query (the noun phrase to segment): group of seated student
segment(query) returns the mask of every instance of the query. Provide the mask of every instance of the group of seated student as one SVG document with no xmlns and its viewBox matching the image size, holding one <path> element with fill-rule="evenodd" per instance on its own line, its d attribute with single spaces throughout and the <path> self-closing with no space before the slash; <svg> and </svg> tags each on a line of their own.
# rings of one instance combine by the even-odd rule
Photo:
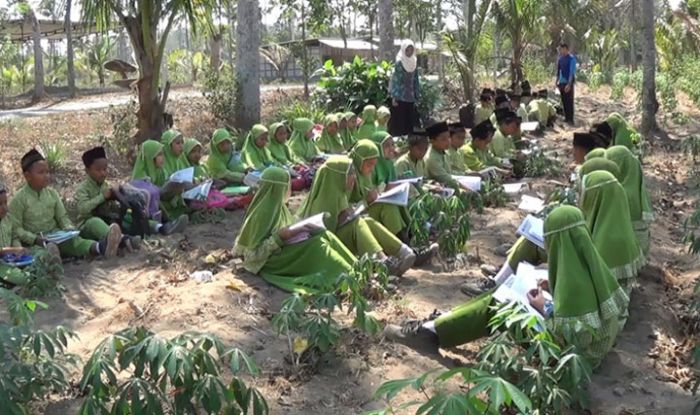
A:
<svg viewBox="0 0 700 415">
<path fill-rule="evenodd" d="M 644 181 L 641 163 L 629 148 L 616 139 L 616 128 L 611 127 L 609 118 L 586 131 L 573 133 L 572 152 L 576 164 L 574 186 L 576 193 L 576 206 L 561 205 L 553 208 L 544 219 L 545 250 L 540 248 L 524 237 L 520 237 L 509 251 L 507 259 L 496 275 L 466 282 L 460 289 L 473 299 L 446 312 L 435 312 L 425 319 L 404 321 L 401 325 L 387 325 L 384 334 L 389 339 L 428 354 L 438 354 L 440 347 L 453 347 L 490 335 L 489 321 L 496 314 L 498 305 L 492 294 L 524 263 L 548 268 L 548 281 L 542 281 L 539 288 L 528 293 L 529 304 L 546 318 L 547 324 L 561 340 L 574 343 L 594 367 L 600 363 L 615 342 L 616 337 L 627 321 L 629 300 L 635 286 L 638 272 L 646 263 L 649 247 L 649 227 L 653 214 Z M 486 124 L 480 124 L 472 129 L 472 146 L 488 148 L 475 137 L 488 136 Z M 614 127 L 629 129 L 624 121 Z M 477 170 L 484 164 L 472 164 Z M 633 133 L 623 132 L 623 137 Z"/>
</svg>

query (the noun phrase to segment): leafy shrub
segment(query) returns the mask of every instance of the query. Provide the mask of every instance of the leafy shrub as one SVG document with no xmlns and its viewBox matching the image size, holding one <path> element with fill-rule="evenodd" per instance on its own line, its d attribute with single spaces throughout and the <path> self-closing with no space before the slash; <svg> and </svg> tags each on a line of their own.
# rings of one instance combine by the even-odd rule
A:
<svg viewBox="0 0 700 415">
<path fill-rule="evenodd" d="M 12 323 L 0 322 L 0 347 L 3 363 L 0 367 L 0 414 L 24 414 L 29 413 L 26 405 L 33 400 L 42 398 L 49 393 L 66 391 L 70 386 L 67 376 L 69 366 L 75 366 L 78 358 L 64 352 L 69 339 L 76 336 L 69 329 L 59 326 L 49 331 L 34 329 L 32 314 L 39 308 L 46 308 L 46 304 L 37 301 L 27 300 L 8 290 L 0 288 L 0 296 L 8 309 Z"/>
<path fill-rule="evenodd" d="M 112 134 L 110 138 L 106 140 L 106 145 L 118 154 L 123 156 L 129 154 L 133 148 L 134 144 L 132 138 L 135 133 L 137 124 L 137 118 L 136 114 L 138 110 L 138 102 L 132 97 L 127 104 L 120 106 L 110 106 L 109 111 L 109 115 L 112 125 Z"/>
<path fill-rule="evenodd" d="M 697 163 L 700 158 L 700 135 L 691 135 L 682 141 L 681 146 L 682 150 L 685 155 L 691 159 L 693 165 L 697 164 Z"/>
<path fill-rule="evenodd" d="M 661 98 L 661 105 L 666 115 L 673 115 L 677 107 L 678 103 L 676 96 L 675 87 L 672 79 L 667 74 L 661 73 L 656 75 L 656 84 L 657 92 Z"/>
<path fill-rule="evenodd" d="M 611 99 L 615 100 L 619 100 L 623 98 L 624 94 L 624 89 L 631 85 L 631 73 L 628 69 L 624 69 L 617 72 L 613 75 L 613 79 L 611 93 Z"/>
<path fill-rule="evenodd" d="M 560 174 L 562 169 L 561 163 L 557 160 L 548 156 L 542 149 L 535 148 L 528 157 L 526 162 L 525 171 L 526 176 L 531 177 L 556 176 Z"/>
<path fill-rule="evenodd" d="M 210 70 L 205 73 L 204 88 L 204 94 L 211 111 L 215 118 L 229 125 L 234 125 L 236 110 L 239 100 L 239 85 L 231 68 L 227 66 L 223 66 L 218 72 Z"/>
<path fill-rule="evenodd" d="M 546 60 L 538 58 L 534 56 L 526 56 L 522 63 L 522 67 L 525 78 L 533 85 L 544 84 L 548 84 L 554 72 L 554 68 L 546 64 Z"/>
<path fill-rule="evenodd" d="M 676 63 L 672 69 L 674 76 L 676 86 L 690 97 L 696 105 L 700 105 L 700 65 L 697 57 L 691 56 L 685 56 Z"/>
<path fill-rule="evenodd" d="M 419 98 L 416 104 L 417 110 L 421 117 L 421 121 L 425 124 L 433 117 L 435 113 L 441 109 L 443 104 L 442 95 L 442 89 L 439 82 L 430 80 L 427 78 L 421 78 L 421 90 Z"/>
<path fill-rule="evenodd" d="M 605 82 L 605 76 L 603 73 L 594 71 L 590 74 L 590 78 L 588 84 L 589 88 L 594 91 L 600 88 L 600 86 L 604 84 Z"/>
<path fill-rule="evenodd" d="M 348 312 L 356 311 L 353 325 L 370 334 L 377 334 L 380 328 L 375 318 L 367 314 L 369 306 L 366 296 L 384 296 L 388 278 L 386 267 L 373 261 L 368 255 L 364 255 L 355 265 L 351 272 L 340 276 L 336 282 L 326 291 L 315 292 L 304 295 L 296 293 L 284 300 L 280 311 L 272 318 L 272 325 L 278 333 L 286 337 L 293 366 L 298 366 L 304 358 L 319 352 L 325 353 L 334 348 L 340 337 L 340 327 L 333 315 L 336 310 L 341 310 L 344 299 L 349 303 Z"/>
<path fill-rule="evenodd" d="M 696 254 L 700 253 L 700 236 L 699 232 L 700 228 L 700 208 L 697 208 L 690 217 L 687 218 L 684 222 L 684 232 L 683 243 L 688 246 L 688 251 L 691 253 Z"/>
<path fill-rule="evenodd" d="M 505 206 L 508 200 L 508 198 L 501 180 L 497 177 L 492 177 L 482 181 L 482 187 L 480 191 L 484 206 L 497 208 Z"/>
<path fill-rule="evenodd" d="M 81 415 L 104 414 L 158 414 L 169 413 L 246 414 L 263 415 L 269 412 L 267 403 L 258 390 L 249 386 L 238 376 L 244 371 L 254 376 L 261 372 L 253 360 L 237 348 L 228 348 L 214 335 L 195 333 L 185 333 L 166 339 L 142 327 L 125 329 L 104 339 L 96 348 L 83 370 L 80 388 L 87 396 L 80 409 Z M 235 374 L 230 383 L 226 384 L 221 377 L 224 364 Z"/>
<path fill-rule="evenodd" d="M 19 293 L 24 296 L 33 298 L 38 297 L 46 297 L 59 296 L 65 289 L 59 280 L 63 277 L 63 267 L 60 261 L 56 261 L 48 251 L 40 251 L 33 254 L 35 261 L 25 269 L 30 279 L 27 283 L 19 288 Z"/>
<path fill-rule="evenodd" d="M 60 169 L 64 166 L 67 154 L 67 150 L 65 146 L 60 140 L 56 142 L 46 142 L 39 144 L 44 153 L 45 158 L 49 166 L 52 171 L 56 171 Z"/>
<path fill-rule="evenodd" d="M 316 102 L 300 102 L 295 100 L 295 101 L 281 107 L 278 111 L 277 117 L 287 122 L 291 126 L 294 119 L 299 118 L 306 118 L 310 119 L 316 123 L 322 123 L 323 119 L 326 114 L 324 110 L 318 106 Z"/>
<path fill-rule="evenodd" d="M 458 253 L 462 252 L 464 247 L 470 236 L 470 229 L 469 210 L 474 207 L 479 210 L 483 209 L 483 201 L 478 193 L 462 193 L 458 196 L 442 197 L 427 192 L 421 194 L 409 208 L 410 222 L 411 246 L 420 248 L 428 246 L 432 242 L 438 242 L 440 249 L 440 254 L 444 257 L 453 257 Z"/>
</svg>

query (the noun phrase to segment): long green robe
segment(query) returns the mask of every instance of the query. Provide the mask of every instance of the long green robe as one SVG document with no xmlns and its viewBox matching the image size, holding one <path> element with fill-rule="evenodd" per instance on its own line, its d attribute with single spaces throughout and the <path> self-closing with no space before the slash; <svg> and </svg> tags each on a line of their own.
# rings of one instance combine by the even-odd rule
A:
<svg viewBox="0 0 700 415">
<path fill-rule="evenodd" d="M 328 230 L 335 233 L 352 252 L 359 256 L 366 254 L 372 255 L 383 251 L 391 256 L 397 254 L 401 247 L 401 241 L 394 235 L 378 222 L 371 218 L 360 217 L 340 226 L 338 220 L 339 214 L 349 207 L 348 194 L 346 187 L 348 175 L 355 174 L 351 160 L 344 156 L 332 156 L 320 167 L 316 173 L 312 187 L 309 193 L 299 209 L 298 216 L 306 218 L 319 213 L 328 213 L 324 221 Z"/>
<path fill-rule="evenodd" d="M 605 152 L 606 159 L 615 162 L 619 167 L 621 174 L 621 178 L 620 182 L 626 191 L 630 210 L 630 215 L 638 240 L 639 244 L 646 256 L 648 254 L 650 243 L 649 224 L 653 221 L 654 217 L 653 211 L 648 193 L 645 185 L 643 172 L 640 162 L 628 148 L 624 146 L 615 146 L 608 148 Z"/>
<path fill-rule="evenodd" d="M 474 172 L 478 172 L 488 167 L 502 167 L 502 163 L 491 153 L 489 149 L 482 150 L 474 146 L 473 142 L 470 142 L 461 147 L 457 152 L 459 153 L 467 169 Z"/>
<path fill-rule="evenodd" d="M 489 149 L 494 156 L 502 159 L 505 158 L 514 158 L 516 150 L 514 141 L 512 137 L 505 135 L 501 130 L 498 126 L 490 144 Z"/>
<path fill-rule="evenodd" d="M 255 124 L 247 136 L 241 153 L 241 157 L 244 167 L 259 171 L 263 170 L 267 167 L 277 164 L 271 154 L 267 146 L 259 147 L 256 143 L 257 138 L 264 134 L 269 134 L 268 129 L 264 126 L 260 124 Z"/>
<path fill-rule="evenodd" d="M 629 298 L 621 288 L 593 244 L 581 211 L 574 206 L 561 206 L 552 211 L 545 221 L 544 230 L 549 259 L 549 285 L 554 303 L 553 313 L 547 321 L 549 328 L 564 342 L 572 342 L 594 367 L 598 366 L 613 345 L 622 323 L 626 319 Z M 494 312 L 491 308 L 493 304 L 492 293 L 488 292 L 458 307 L 438 318 L 434 323 L 441 346 L 450 347 L 471 341 L 489 334 L 487 325 Z"/>
<path fill-rule="evenodd" d="M 149 179 L 155 185 L 161 188 L 167 183 L 169 177 L 164 170 L 164 168 L 156 168 L 155 163 L 155 158 L 164 151 L 164 145 L 154 140 L 146 140 L 141 146 L 132 174 L 132 179 Z M 189 212 L 189 210 L 181 195 L 175 195 L 169 200 L 160 199 L 160 207 L 162 211 L 169 220 L 175 220 L 180 216 Z"/>
<path fill-rule="evenodd" d="M 161 144 L 163 144 L 163 150 L 165 158 L 165 162 L 163 168 L 166 176 L 169 176 L 175 172 L 183 169 L 187 167 L 188 163 L 185 157 L 184 151 L 179 155 L 175 155 L 172 149 L 172 144 L 177 138 L 182 138 L 182 134 L 175 130 L 168 130 L 163 133 L 161 137 Z"/>
<path fill-rule="evenodd" d="M 625 191 L 613 174 L 606 171 L 599 170 L 582 176 L 582 182 L 579 203 L 595 246 L 622 288 L 629 295 L 634 284 L 639 270 L 645 265 L 645 259 L 637 241 L 632 225 Z"/>
<path fill-rule="evenodd" d="M 341 274 L 350 272 L 357 258 L 331 232 L 323 231 L 302 242 L 287 245 L 279 236 L 279 230 L 294 223 L 294 219 L 284 202 L 290 185 L 290 177 L 287 171 L 278 167 L 269 167 L 263 171 L 260 182 L 260 187 L 246 213 L 243 225 L 235 242 L 234 253 L 244 258 L 243 266 L 250 272 L 261 275 L 268 282 L 284 290 L 305 293 L 333 289 L 335 283 Z"/>
<path fill-rule="evenodd" d="M 209 148 L 210 152 L 206 164 L 208 172 L 211 178 L 224 180 L 230 183 L 238 184 L 242 184 L 245 176 L 245 168 L 239 154 L 235 154 L 233 147 L 233 140 L 227 129 L 217 129 L 213 133 Z M 219 150 L 218 145 L 224 141 L 228 141 L 232 144 L 230 152 L 224 154 Z"/>
<path fill-rule="evenodd" d="M 359 128 L 356 134 L 356 140 L 370 139 L 372 135 L 376 130 L 377 108 L 372 105 L 366 105 L 361 115 L 362 120 L 362 124 Z"/>
<path fill-rule="evenodd" d="M 289 142 L 289 147 L 294 155 L 301 160 L 309 164 L 314 158 L 321 153 L 313 140 L 306 135 L 313 129 L 314 125 L 312 120 L 304 118 L 298 118 L 293 121 L 293 129 L 290 141 Z"/>
<path fill-rule="evenodd" d="M 440 183 L 444 186 L 450 187 L 459 192 L 461 188 L 457 181 L 452 176 L 452 172 L 445 152 L 435 149 L 431 146 L 426 156 L 426 177 Z"/>
<path fill-rule="evenodd" d="M 199 183 L 208 179 L 209 179 L 209 175 L 205 165 L 200 164 L 202 163 L 192 164 L 189 160 L 189 155 L 194 149 L 198 147 L 203 149 L 201 143 L 197 140 L 193 138 L 188 138 L 190 139 L 185 140 L 184 147 L 184 152 L 185 158 L 187 162 L 187 167 L 194 167 L 194 174 L 195 182 Z"/>
<path fill-rule="evenodd" d="M 339 131 L 332 135 L 326 130 L 333 124 L 339 125 L 339 121 L 336 115 L 331 114 L 324 117 L 324 129 L 318 143 L 319 150 L 327 154 L 342 154 L 345 150 Z"/>
<path fill-rule="evenodd" d="M 403 179 L 407 178 L 422 177 L 426 177 L 426 168 L 424 159 L 414 160 L 411 158 L 410 153 L 406 153 L 397 159 L 395 163 L 395 169 L 397 177 Z"/>
<path fill-rule="evenodd" d="M 612 145 L 621 145 L 626 147 L 631 150 L 634 150 L 640 138 L 639 133 L 632 127 L 628 123 L 621 114 L 614 112 L 607 117 L 606 122 L 609 124 L 613 131 L 613 138 Z"/>
<path fill-rule="evenodd" d="M 354 168 L 357 181 L 350 198 L 350 202 L 355 203 L 361 202 L 367 204 L 367 198 L 370 192 L 374 190 L 381 192 L 388 182 L 395 180 L 396 176 L 392 163 L 381 155 L 381 146 L 370 140 L 359 140 L 350 153 Z M 402 213 L 402 208 L 398 206 L 384 203 L 377 203 L 368 206 L 368 212 L 371 217 L 380 223 L 395 235 L 407 227 L 406 214 Z M 367 176 L 362 175 L 361 167 L 365 160 L 373 159 L 377 157 L 377 164 L 373 172 Z M 372 137 L 377 141 L 381 142 L 392 137 L 387 133 L 378 132 Z"/>
<path fill-rule="evenodd" d="M 346 151 L 350 149 L 354 145 L 357 140 L 356 136 L 357 132 L 357 126 L 352 124 L 351 120 L 356 119 L 356 114 L 353 112 L 345 112 L 343 116 L 347 124 L 347 128 L 346 128 L 342 137 L 343 144 Z"/>
<path fill-rule="evenodd" d="M 279 123 L 274 123 L 269 127 L 268 138 L 268 149 L 272 157 L 279 165 L 286 166 L 291 166 L 302 163 L 299 159 L 294 156 L 286 142 L 280 143 L 276 138 L 277 131 L 281 128 L 287 128 L 284 123 L 278 122 Z"/>
</svg>

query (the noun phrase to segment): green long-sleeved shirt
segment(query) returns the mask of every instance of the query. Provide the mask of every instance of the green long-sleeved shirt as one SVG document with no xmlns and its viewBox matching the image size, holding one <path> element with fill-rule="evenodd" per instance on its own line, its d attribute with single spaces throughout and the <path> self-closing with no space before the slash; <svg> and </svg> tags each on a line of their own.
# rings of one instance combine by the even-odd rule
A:
<svg viewBox="0 0 700 415">
<path fill-rule="evenodd" d="M 104 193 L 109 187 L 106 181 L 99 185 L 92 178 L 88 177 L 79 184 L 74 195 L 74 200 L 77 206 L 78 220 L 80 224 L 94 216 L 94 212 L 96 208 L 106 202 L 104 197 Z"/>
<path fill-rule="evenodd" d="M 477 125 L 482 122 L 488 119 L 492 116 L 493 112 L 493 107 L 489 106 L 482 106 L 482 104 L 478 104 L 475 108 L 474 115 L 474 125 Z"/>
<path fill-rule="evenodd" d="M 498 128 L 495 133 L 491 143 L 489 149 L 495 157 L 502 158 L 511 158 L 515 156 L 515 150 L 516 152 L 514 141 L 511 136 L 507 136 Z"/>
<path fill-rule="evenodd" d="M 395 168 L 397 177 L 401 179 L 417 177 L 426 177 L 426 168 L 425 161 L 426 160 L 422 159 L 415 161 L 411 158 L 408 152 L 397 159 L 395 163 Z"/>
<path fill-rule="evenodd" d="M 7 217 L 0 219 L 0 248 L 16 247 L 20 247 L 21 245 L 20 241 L 17 238 L 13 231 L 14 226 L 12 221 Z"/>
<path fill-rule="evenodd" d="M 458 149 L 450 148 L 446 151 L 448 160 L 452 174 L 463 175 L 468 172 L 468 168 L 464 162 L 463 158 Z"/>
<path fill-rule="evenodd" d="M 57 191 L 50 187 L 45 188 L 38 192 L 33 189 L 28 185 L 23 185 L 9 204 L 9 215 L 13 223 L 14 233 L 24 245 L 33 245 L 39 233 L 49 233 L 56 230 L 69 230 L 74 228 L 69 218 L 64 205 Z"/>
<path fill-rule="evenodd" d="M 473 146 L 472 142 L 466 144 L 459 149 L 459 152 L 469 170 L 477 172 L 491 166 L 496 167 L 501 167 L 502 165 L 498 159 L 492 155 L 488 149 L 481 150 Z"/>
<path fill-rule="evenodd" d="M 452 173 L 450 168 L 447 154 L 443 151 L 435 150 L 432 146 L 428 151 L 426 158 L 426 169 L 427 177 L 453 189 L 457 190 L 461 189 L 456 180 L 452 177 Z"/>
</svg>

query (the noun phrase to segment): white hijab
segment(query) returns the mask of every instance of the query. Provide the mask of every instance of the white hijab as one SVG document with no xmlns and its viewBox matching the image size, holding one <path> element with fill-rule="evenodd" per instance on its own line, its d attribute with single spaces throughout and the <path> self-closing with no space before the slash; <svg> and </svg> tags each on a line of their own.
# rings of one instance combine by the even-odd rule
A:
<svg viewBox="0 0 700 415">
<path fill-rule="evenodd" d="M 411 73 L 415 71 L 417 67 L 417 60 L 415 47 L 414 42 L 409 39 L 407 39 L 402 42 L 400 50 L 397 55 L 396 60 L 401 62 L 403 67 L 407 73 Z M 406 54 L 406 50 L 409 46 L 414 48 L 414 53 L 409 58 Z"/>
</svg>

